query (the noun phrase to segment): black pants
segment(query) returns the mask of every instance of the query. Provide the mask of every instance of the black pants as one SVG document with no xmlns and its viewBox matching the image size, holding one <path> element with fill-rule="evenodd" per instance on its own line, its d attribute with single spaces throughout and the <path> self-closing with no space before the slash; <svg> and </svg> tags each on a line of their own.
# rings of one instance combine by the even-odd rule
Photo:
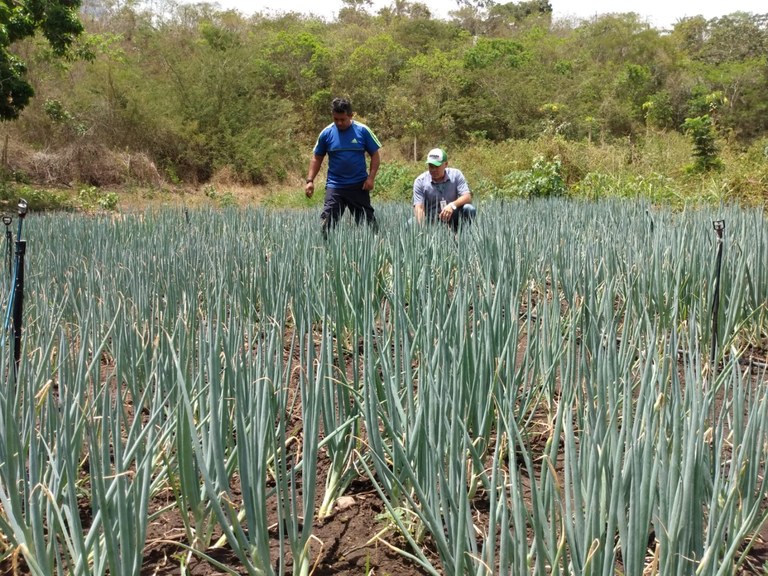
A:
<svg viewBox="0 0 768 576">
<path fill-rule="evenodd" d="M 366 223 L 375 227 L 376 221 L 373 208 L 371 204 L 369 191 L 363 190 L 362 183 L 358 186 L 346 188 L 326 188 L 324 203 L 321 219 L 324 233 L 336 226 L 347 207 L 354 217 L 357 224 L 361 224 L 364 218 Z"/>
</svg>

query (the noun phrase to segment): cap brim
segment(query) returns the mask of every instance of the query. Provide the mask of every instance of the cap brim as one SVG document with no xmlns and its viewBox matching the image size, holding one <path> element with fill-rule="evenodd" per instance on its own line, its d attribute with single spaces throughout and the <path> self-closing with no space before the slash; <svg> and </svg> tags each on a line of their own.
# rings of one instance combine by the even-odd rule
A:
<svg viewBox="0 0 768 576">
<path fill-rule="evenodd" d="M 443 163 L 442 161 L 434 160 L 430 160 L 426 163 L 436 167 L 442 165 Z"/>
</svg>

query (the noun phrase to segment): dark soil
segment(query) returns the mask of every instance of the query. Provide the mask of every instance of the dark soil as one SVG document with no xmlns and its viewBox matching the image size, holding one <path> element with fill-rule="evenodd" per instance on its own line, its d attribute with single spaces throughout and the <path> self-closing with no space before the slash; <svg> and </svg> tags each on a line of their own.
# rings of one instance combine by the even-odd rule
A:
<svg viewBox="0 0 768 576">
<path fill-rule="evenodd" d="M 315 576 L 376 574 L 410 576 L 423 575 L 428 573 L 394 551 L 380 541 L 372 540 L 377 533 L 387 527 L 378 517 L 384 510 L 369 481 L 361 480 L 352 484 L 331 518 L 324 522 L 314 524 L 311 548 Z M 179 575 L 179 559 L 187 554 L 186 550 L 173 542 L 185 542 L 184 528 L 176 512 L 161 517 L 150 525 L 145 552 L 145 561 L 142 574 L 164 576 Z M 245 575 L 245 570 L 237 570 L 240 563 L 235 554 L 226 545 L 220 549 L 206 551 L 209 556 Z M 188 565 L 188 574 L 202 576 L 223 574 L 206 560 L 192 558 Z M 395 545 L 402 545 L 391 530 L 381 538 L 390 539 Z M 279 551 L 275 540 L 273 551 L 274 566 Z"/>
<path fill-rule="evenodd" d="M 389 545 L 400 546 L 405 545 L 379 516 L 385 511 L 369 480 L 361 479 L 352 483 L 331 517 L 324 522 L 314 524 L 311 545 L 314 576 L 349 575 L 357 576 L 366 574 L 408 576 L 424 575 L 429 573 L 393 550 Z M 219 575 L 225 573 L 206 560 L 189 556 L 184 544 L 188 544 L 182 521 L 177 510 L 173 508 L 149 524 L 144 554 L 143 575 L 171 576 L 180 574 L 180 562 L 187 561 L 187 574 L 198 576 Z M 226 544 L 219 548 L 206 550 L 207 555 L 241 574 L 246 574 L 238 558 Z M 22 556 L 17 555 L 0 562 L 0 576 L 30 575 Z M 169 504 L 164 497 L 158 495 L 151 503 L 150 512 L 158 511 Z M 272 552 L 273 564 L 277 568 L 279 551 L 276 535 Z M 318 480 L 320 486 L 324 486 L 324 470 Z M 321 461 L 317 470 L 327 466 L 327 462 Z M 88 508 L 81 511 L 84 516 L 91 514 Z"/>
</svg>

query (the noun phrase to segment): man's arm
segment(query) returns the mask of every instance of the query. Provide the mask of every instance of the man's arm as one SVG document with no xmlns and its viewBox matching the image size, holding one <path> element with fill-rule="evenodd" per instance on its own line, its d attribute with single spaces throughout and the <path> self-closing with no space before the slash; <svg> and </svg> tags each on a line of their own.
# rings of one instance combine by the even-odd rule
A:
<svg viewBox="0 0 768 576">
<path fill-rule="evenodd" d="M 415 204 L 414 207 L 414 216 L 418 224 L 422 224 L 424 220 L 425 216 L 424 204 Z"/>
<path fill-rule="evenodd" d="M 471 203 L 472 198 L 471 191 L 461 195 L 454 201 L 447 204 L 440 214 L 440 219 L 445 222 L 448 222 L 456 211 L 460 210 L 463 205 Z"/>
<path fill-rule="evenodd" d="M 422 224 L 425 218 L 424 197 L 425 197 L 423 187 L 421 183 L 421 177 L 417 177 L 414 181 L 413 188 L 413 199 L 412 201 L 415 219 L 418 224 Z"/>
<path fill-rule="evenodd" d="M 370 156 L 370 163 L 369 174 L 364 184 L 363 185 L 363 189 L 369 191 L 374 188 L 374 181 L 380 165 L 380 155 L 379 150 L 375 150 Z"/>
<path fill-rule="evenodd" d="M 309 199 L 313 195 L 314 189 L 314 180 L 318 173 L 323 163 L 324 156 L 322 155 L 313 154 L 312 159 L 311 159 L 307 176 L 305 188 L 305 194 Z"/>
<path fill-rule="evenodd" d="M 472 199 L 472 195 L 471 192 L 467 192 L 467 193 L 460 195 L 456 200 L 451 203 L 458 209 L 467 204 L 471 203 Z"/>
<path fill-rule="evenodd" d="M 453 213 L 460 209 L 463 205 L 471 203 L 472 199 L 472 194 L 467 184 L 463 173 L 459 172 L 457 176 L 458 179 L 459 195 L 457 199 L 447 205 L 443 213 L 441 213 L 441 220 L 448 221 L 452 217 Z"/>
</svg>

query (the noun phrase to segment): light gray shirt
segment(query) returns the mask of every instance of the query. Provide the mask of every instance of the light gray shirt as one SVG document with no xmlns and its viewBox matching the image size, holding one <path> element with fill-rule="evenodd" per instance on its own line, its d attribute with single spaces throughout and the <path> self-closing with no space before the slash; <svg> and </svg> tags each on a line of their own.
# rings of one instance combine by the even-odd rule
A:
<svg viewBox="0 0 768 576">
<path fill-rule="evenodd" d="M 458 169 L 446 167 L 444 181 L 437 183 L 432 181 L 429 171 L 424 172 L 415 179 L 413 187 L 413 206 L 423 205 L 427 215 L 438 213 L 440 200 L 444 200 L 448 203 L 455 201 L 460 196 L 470 194 L 470 189 L 462 172 Z"/>
</svg>

